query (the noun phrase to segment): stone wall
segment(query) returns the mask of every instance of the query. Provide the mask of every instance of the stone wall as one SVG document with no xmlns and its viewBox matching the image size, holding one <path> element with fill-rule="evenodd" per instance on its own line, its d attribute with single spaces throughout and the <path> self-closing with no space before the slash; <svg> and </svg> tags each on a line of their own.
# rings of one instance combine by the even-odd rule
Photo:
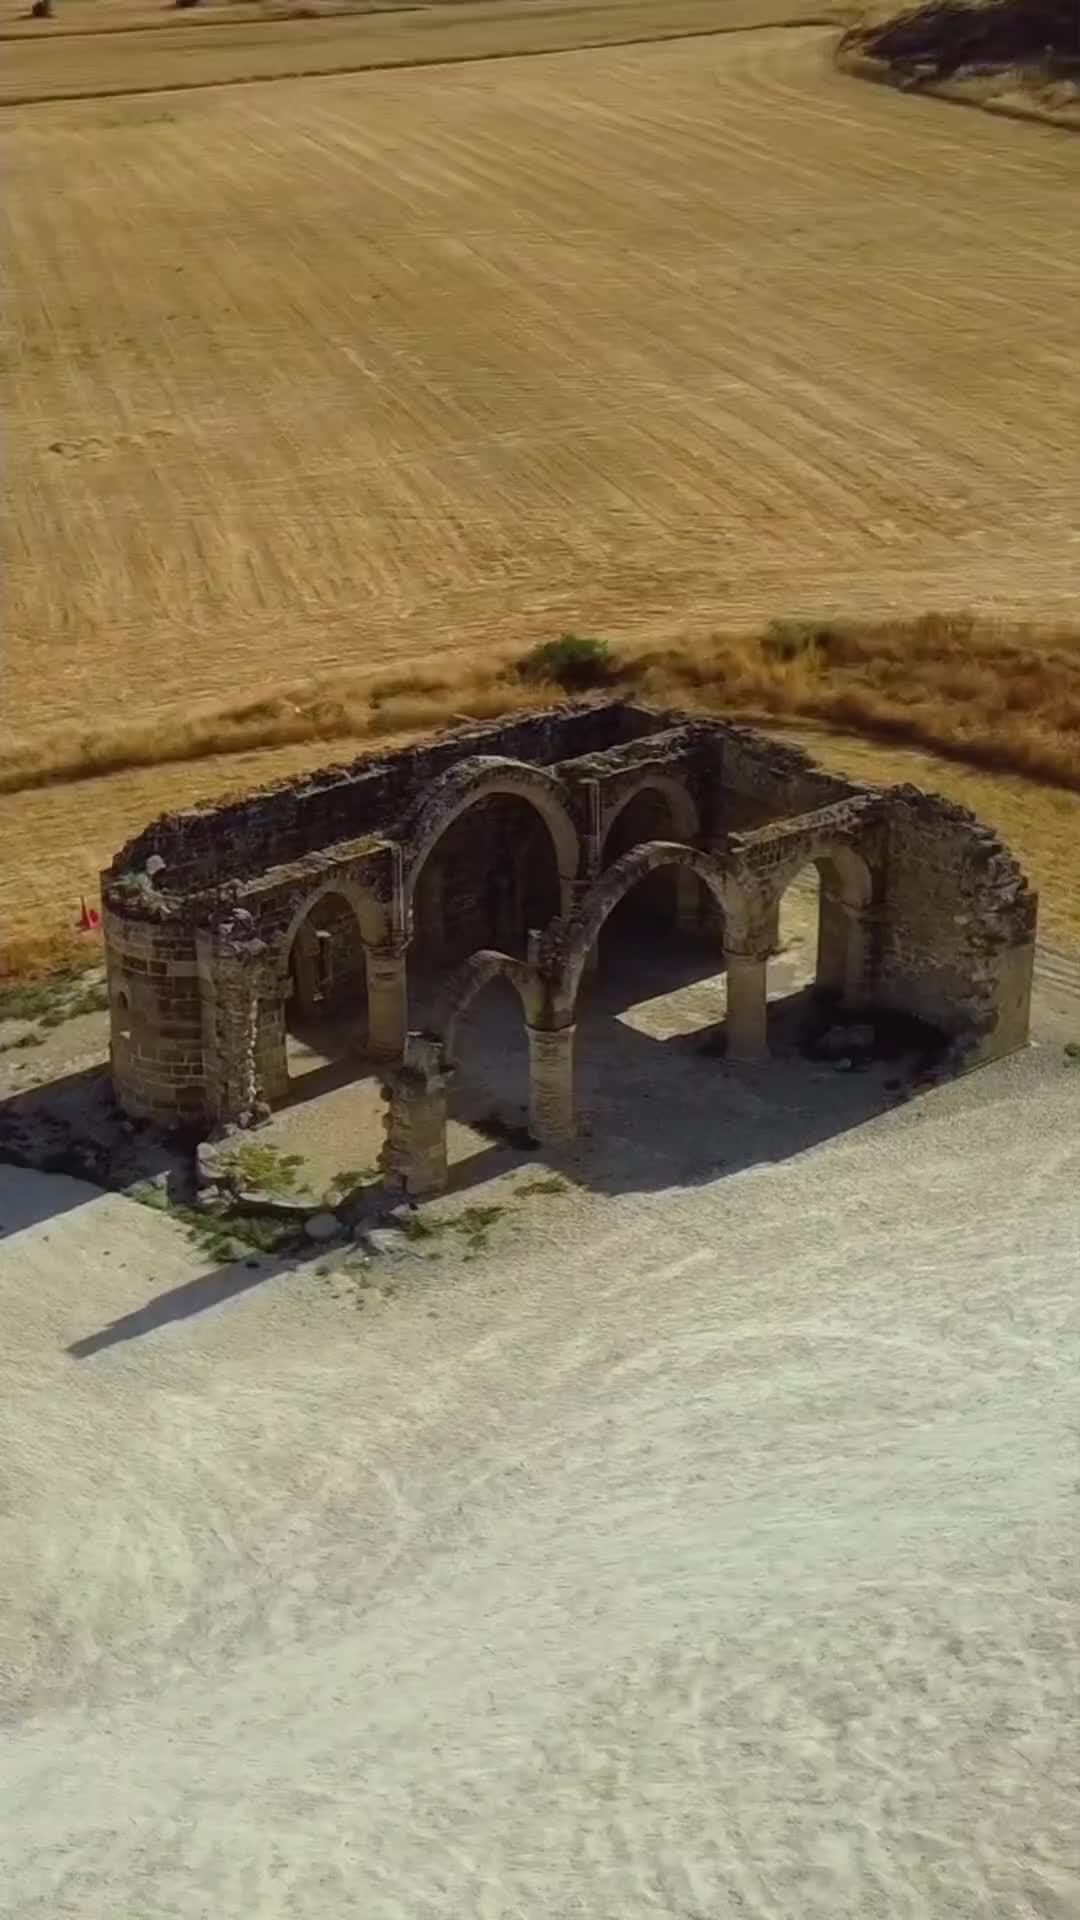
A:
<svg viewBox="0 0 1080 1920">
<path fill-rule="evenodd" d="M 560 909 L 559 877 L 550 837 L 542 820 L 523 798 L 494 796 L 479 802 L 451 824 L 422 866 L 413 898 L 412 958 L 422 968 L 453 966 L 481 947 L 493 944 L 511 954 L 524 955 L 529 928 L 546 926 Z"/>
<path fill-rule="evenodd" d="M 330 892 L 317 901 L 297 932 L 289 962 L 290 971 L 289 1016 L 294 1019 L 318 1018 L 330 1015 L 364 1018 L 366 990 L 366 970 L 363 943 L 355 912 L 345 896 Z"/>
<path fill-rule="evenodd" d="M 618 941 L 631 909 L 708 934 L 727 958 L 730 1007 L 738 1006 L 743 1058 L 758 1050 L 765 1031 L 765 971 L 783 891 L 809 861 L 822 875 L 818 984 L 851 1005 L 880 1003 L 933 1022 L 973 1064 L 1023 1043 L 1027 1025 L 1036 900 L 1006 849 L 968 813 L 910 787 L 878 789 L 825 772 L 803 751 L 717 719 L 601 701 L 466 728 L 418 747 L 277 785 L 236 804 L 165 817 L 127 846 L 103 877 L 116 1091 L 130 1112 L 168 1124 L 257 1116 L 287 1092 L 286 1014 L 345 1011 L 367 1018 L 371 1057 L 400 1062 L 406 1038 L 410 968 L 447 971 L 480 948 L 524 960 L 530 931 L 549 929 L 550 974 L 536 973 L 529 1042 L 536 1060 L 570 1056 L 549 1034 L 571 1030 L 578 983 L 600 935 Z"/>
<path fill-rule="evenodd" d="M 994 1058 L 1024 1043 L 1027 1034 L 1037 901 L 1021 870 L 997 835 L 963 808 L 909 785 L 891 791 L 889 810 L 889 849 L 884 897 L 877 918 L 874 975 L 876 996 L 883 1002 L 919 1016 L 967 1045 L 970 1064 Z"/>
<path fill-rule="evenodd" d="M 437 778 L 471 755 L 494 752 L 538 766 L 550 766 L 579 754 L 609 750 L 665 724 L 665 715 L 627 703 L 605 702 L 590 706 L 568 706 L 455 730 L 424 744 L 273 784 L 239 801 L 162 816 L 119 851 L 102 882 L 107 890 L 124 872 L 141 871 L 152 854 L 165 860 L 165 883 L 187 894 L 261 873 L 269 866 L 291 862 L 328 845 L 385 830 L 387 823 L 402 819 Z"/>
<path fill-rule="evenodd" d="M 126 1110 L 134 1116 L 177 1125 L 197 1118 L 205 1111 L 205 1087 L 202 1002 L 194 937 L 188 928 L 169 920 L 136 920 L 122 917 L 106 907 L 103 920 L 111 1017 L 111 1061 L 115 1085 Z"/>
<path fill-rule="evenodd" d="M 811 812 L 844 799 L 861 790 L 860 784 L 817 766 L 805 751 L 773 740 L 742 727 L 731 727 L 724 732 L 720 786 L 722 802 L 714 828 L 714 838 L 725 832 L 741 832 L 773 822 Z"/>
</svg>

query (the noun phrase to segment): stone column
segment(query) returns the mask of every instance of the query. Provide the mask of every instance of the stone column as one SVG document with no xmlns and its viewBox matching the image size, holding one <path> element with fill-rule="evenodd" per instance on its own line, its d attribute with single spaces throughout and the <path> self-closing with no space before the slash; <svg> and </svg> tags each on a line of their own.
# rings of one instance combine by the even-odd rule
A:
<svg viewBox="0 0 1080 1920">
<path fill-rule="evenodd" d="M 263 1118 L 262 1108 L 272 1108 L 285 1100 L 289 1090 L 285 1014 L 284 1001 L 280 993 L 259 996 L 256 1008 L 255 1071 L 257 1089 L 257 1105 Z"/>
<path fill-rule="evenodd" d="M 600 956 L 600 936 L 598 936 L 587 951 L 580 975 L 580 983 L 593 980 L 598 973 Z M 591 889 L 595 881 L 588 879 L 573 882 L 570 894 L 569 912 L 576 912 Z"/>
<path fill-rule="evenodd" d="M 446 1139 L 448 1074 L 441 1043 L 418 1034 L 410 1034 L 405 1040 L 403 1064 L 388 1076 L 384 1096 L 388 1104 L 385 1141 L 380 1161 L 387 1185 L 413 1198 L 444 1191 L 447 1183 L 447 1152 Z"/>
<path fill-rule="evenodd" d="M 402 941 L 383 946 L 365 946 L 368 1005 L 368 1051 L 372 1060 L 389 1063 L 402 1061 L 407 1031 L 407 1010 L 406 946 Z"/>
<path fill-rule="evenodd" d="M 569 1025 L 555 1029 L 541 1028 L 529 1025 L 527 1029 L 530 1061 L 530 1131 L 541 1144 L 558 1144 L 572 1139 L 575 1134 L 573 1068 L 575 1026 Z"/>
<path fill-rule="evenodd" d="M 207 1061 L 207 1083 L 209 1103 L 215 1119 L 224 1124 L 252 1124 L 260 1104 L 257 1064 L 259 1002 L 256 981 L 242 975 L 217 980 L 216 987 L 211 1055 Z"/>
<path fill-rule="evenodd" d="M 734 1061 L 757 1061 L 768 1057 L 767 1032 L 766 959 L 729 952 L 726 957 L 727 977 L 727 1059 Z"/>
</svg>

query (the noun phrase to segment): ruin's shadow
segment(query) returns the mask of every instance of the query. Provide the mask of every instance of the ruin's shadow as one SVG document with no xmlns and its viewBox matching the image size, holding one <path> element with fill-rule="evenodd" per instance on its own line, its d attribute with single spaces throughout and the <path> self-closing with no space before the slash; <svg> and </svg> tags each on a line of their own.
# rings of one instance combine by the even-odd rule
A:
<svg viewBox="0 0 1080 1920">
<path fill-rule="evenodd" d="M 808 1033 L 821 1025 L 821 1004 L 799 981 L 800 958 L 774 963 L 769 1014 L 770 1059 L 752 1068 L 727 1063 L 723 1050 L 724 987 L 714 944 L 644 936 L 622 944 L 611 962 L 583 992 L 578 1019 L 576 1084 L 580 1137 L 564 1151 L 542 1150 L 529 1140 L 527 1052 L 520 1002 L 503 981 L 478 997 L 461 1023 L 456 1051 L 462 1063 L 452 1101 L 454 1119 L 488 1144 L 452 1161 L 447 1192 L 467 1199 L 499 1176 L 541 1162 L 597 1192 L 612 1195 L 692 1186 L 788 1159 L 866 1123 L 910 1094 L 915 1056 L 873 1061 L 860 1071 L 853 1064 L 814 1062 L 804 1052 Z M 38 1128 L 34 1165 L 94 1180 L 93 1162 L 117 1120 L 104 1072 L 97 1069 L 13 1098 L 0 1107 L 0 1149 Z M 71 1344 L 67 1351 L 77 1360 L 221 1306 L 267 1280 L 317 1260 L 317 1249 L 307 1245 L 289 1257 L 248 1256 L 168 1289 Z M 304 1101 L 356 1077 L 357 1063 L 340 1060 L 296 1080 L 292 1100 Z M 63 1182 L 54 1209 L 60 1212 L 97 1196 L 98 1188 L 73 1189 Z M 50 1163 L 41 1159 L 42 1111 L 50 1111 L 57 1140 Z M 372 1194 L 372 1212 L 389 1204 L 390 1195 Z M 73 1152 L 71 1130 L 78 1122 L 83 1134 Z"/>
<path fill-rule="evenodd" d="M 299 1263 L 299 1255 L 283 1259 L 253 1255 L 216 1268 L 210 1272 L 162 1292 L 101 1328 L 70 1343 L 66 1350 L 72 1359 L 85 1359 L 101 1351 L 142 1337 L 163 1327 L 223 1305 L 240 1295 L 293 1268 Z M 316 1250 L 309 1248 L 303 1258 L 310 1260 Z"/>
<path fill-rule="evenodd" d="M 175 1164 L 181 1151 L 124 1122 L 115 1105 L 107 1067 L 99 1065 L 27 1087 L 0 1101 L 0 1161 L 13 1169 L 13 1177 L 5 1183 L 9 1197 L 0 1210 L 0 1242 L 33 1225 L 71 1211 L 146 1174 Z M 69 1179 L 43 1183 L 37 1175 L 64 1175 Z"/>
<path fill-rule="evenodd" d="M 807 1045 L 831 1018 L 810 986 L 799 985 L 797 968 L 781 959 L 770 970 L 769 1059 L 751 1067 L 726 1062 L 724 986 L 714 946 L 643 935 L 582 993 L 574 1048 L 578 1139 L 564 1151 L 533 1148 L 531 1155 L 573 1174 L 582 1185 L 610 1195 L 698 1185 L 748 1168 L 783 1161 L 865 1123 L 907 1097 L 920 1060 L 916 1044 L 888 1059 L 829 1063 L 807 1057 Z M 461 1119 L 523 1145 L 527 1129 L 527 1089 L 521 1069 L 521 1020 L 511 995 L 488 993 L 476 1000 L 462 1024 L 455 1050 L 462 1064 L 451 1110 Z M 464 1192 L 475 1164 L 475 1184 L 490 1177 L 490 1155 L 454 1164 L 453 1188 Z M 505 1166 L 525 1156 L 505 1149 Z"/>
</svg>

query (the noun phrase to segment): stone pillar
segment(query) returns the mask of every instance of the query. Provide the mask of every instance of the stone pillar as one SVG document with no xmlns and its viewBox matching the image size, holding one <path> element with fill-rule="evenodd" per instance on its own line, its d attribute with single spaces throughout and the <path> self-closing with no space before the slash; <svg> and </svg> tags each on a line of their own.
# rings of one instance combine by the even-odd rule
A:
<svg viewBox="0 0 1080 1920">
<path fill-rule="evenodd" d="M 387 1102 L 386 1136 L 380 1162 L 387 1185 L 413 1198 L 444 1191 L 447 1183 L 447 1094 L 449 1078 L 441 1042 L 418 1034 L 407 1035 L 402 1064 L 388 1077 L 384 1095 Z"/>
<path fill-rule="evenodd" d="M 599 971 L 600 949 L 599 935 L 592 943 L 586 954 L 580 976 L 580 984 L 593 980 Z M 591 889 L 594 882 L 589 879 L 572 882 L 569 911 L 576 912 Z"/>
<path fill-rule="evenodd" d="M 541 1144 L 555 1144 L 568 1141 L 575 1136 L 574 1101 L 574 1025 L 553 1029 L 529 1025 L 527 1029 L 530 1061 L 530 1131 Z"/>
<path fill-rule="evenodd" d="M 111 1066 L 115 1096 L 126 1113 L 166 1126 L 200 1123 L 206 1111 L 202 1000 L 196 945 L 191 932 L 168 919 L 140 921 L 126 919 L 105 908 L 104 927 L 111 1007 Z"/>
<path fill-rule="evenodd" d="M 726 957 L 727 985 L 726 1057 L 730 1060 L 747 1062 L 760 1060 L 768 1057 L 767 1030 L 766 959 L 729 952 Z"/>
<path fill-rule="evenodd" d="M 271 992 L 258 997 L 256 1013 L 255 1071 L 258 1105 L 271 1108 L 287 1099 L 289 1085 L 284 998 L 281 992 Z"/>
<path fill-rule="evenodd" d="M 228 975 L 221 968 L 216 979 L 206 1064 L 208 1105 L 214 1119 L 221 1124 L 249 1125 L 264 1114 L 258 1072 L 259 1000 L 257 980 L 251 974 L 235 973 Z"/>
<path fill-rule="evenodd" d="M 399 1062 L 403 1059 L 407 1029 L 406 947 L 402 941 L 383 946 L 365 946 L 368 1004 L 368 1052 L 373 1060 L 388 1063 Z"/>
</svg>

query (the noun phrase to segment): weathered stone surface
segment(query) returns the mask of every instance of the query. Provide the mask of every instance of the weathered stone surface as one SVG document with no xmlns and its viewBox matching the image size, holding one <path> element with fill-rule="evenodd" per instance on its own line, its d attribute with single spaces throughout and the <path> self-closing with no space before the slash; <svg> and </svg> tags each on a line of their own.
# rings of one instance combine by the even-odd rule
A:
<svg viewBox="0 0 1080 1920">
<path fill-rule="evenodd" d="M 319 1212 L 306 1219 L 304 1230 L 307 1238 L 316 1243 L 328 1242 L 338 1236 L 341 1231 L 341 1224 L 336 1215 L 330 1212 Z"/>
<path fill-rule="evenodd" d="M 230 1192 L 231 1201 L 238 1211 L 258 1216 L 270 1215 L 286 1222 L 293 1222 L 299 1225 L 305 1224 L 313 1210 L 313 1198 L 309 1195 L 306 1200 L 273 1192 L 260 1188 L 233 1187 Z"/>
<path fill-rule="evenodd" d="M 122 851 L 102 878 L 115 1094 L 129 1115 L 170 1126 L 257 1125 L 288 1092 L 284 1009 L 344 1006 L 366 1015 L 367 1055 L 385 1066 L 388 1111 L 383 1173 L 390 1188 L 417 1197 L 446 1183 L 446 1095 L 452 1077 L 455 1023 L 472 996 L 498 975 L 518 992 L 530 1042 L 533 1132 L 554 1142 L 575 1129 L 572 1052 L 578 994 L 609 916 L 630 890 L 672 926 L 704 928 L 728 958 L 727 1058 L 737 1062 L 768 1059 L 766 977 L 782 894 L 805 866 L 816 865 L 821 881 L 816 984 L 838 1007 L 891 1009 L 935 1026 L 949 1040 L 953 1065 L 971 1067 L 1026 1041 L 1037 900 L 998 836 L 963 809 L 909 785 L 877 789 L 818 768 L 807 753 L 723 720 L 610 701 L 562 707 L 464 728 L 417 746 L 283 782 L 235 803 L 162 817 Z M 430 1034 L 410 1034 L 406 988 L 408 952 L 445 969 L 447 988 Z M 860 1058 L 866 1045 L 847 1028 L 837 1058 Z M 209 1157 L 197 1177 L 215 1181 Z"/>
</svg>

